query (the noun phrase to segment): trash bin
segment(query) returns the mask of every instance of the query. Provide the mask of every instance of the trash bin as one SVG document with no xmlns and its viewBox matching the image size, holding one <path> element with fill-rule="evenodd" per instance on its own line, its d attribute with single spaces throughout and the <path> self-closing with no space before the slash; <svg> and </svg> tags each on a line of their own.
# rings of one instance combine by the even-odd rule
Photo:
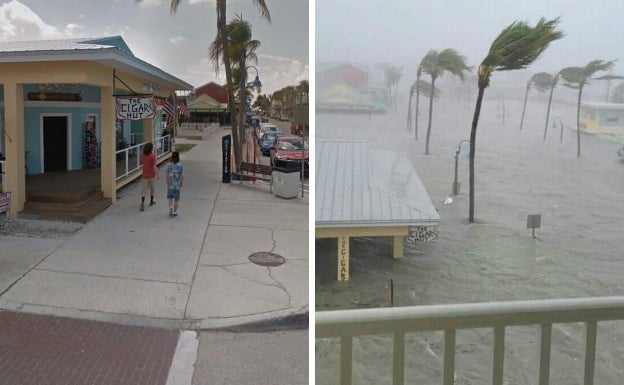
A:
<svg viewBox="0 0 624 385">
<path fill-rule="evenodd" d="M 289 199 L 292 198 L 297 197 L 299 189 L 300 175 L 300 166 L 294 163 L 281 160 L 276 160 L 274 165 L 272 174 L 273 182 L 273 192 L 275 196 Z"/>
</svg>

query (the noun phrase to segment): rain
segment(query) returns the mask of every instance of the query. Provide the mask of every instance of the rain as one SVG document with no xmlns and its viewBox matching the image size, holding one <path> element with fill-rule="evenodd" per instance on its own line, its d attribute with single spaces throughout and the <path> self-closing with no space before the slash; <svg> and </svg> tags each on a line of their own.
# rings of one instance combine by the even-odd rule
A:
<svg viewBox="0 0 624 385">
<path fill-rule="evenodd" d="M 436 9 L 404 1 L 385 6 L 380 2 L 363 2 L 351 18 L 341 18 L 345 4 L 323 0 L 316 2 L 316 140 L 338 138 L 368 141 L 373 148 L 392 152 L 412 162 L 441 218 L 436 242 L 406 245 L 403 259 L 392 259 L 392 238 L 358 238 L 351 240 L 351 274 L 348 282 L 335 282 L 335 266 L 320 261 L 335 260 L 335 243 L 316 239 L 316 311 L 388 307 L 391 279 L 394 290 L 393 306 L 402 306 L 624 295 L 622 251 L 624 247 L 624 164 L 617 153 L 624 144 L 624 123 L 619 134 L 580 132 L 580 157 L 577 124 L 578 83 L 559 77 L 549 110 L 550 87 L 542 90 L 531 80 L 535 74 L 546 72 L 553 77 L 566 67 L 585 67 L 594 61 L 613 62 L 610 68 L 593 73 L 583 88 L 582 103 L 621 103 L 624 52 L 613 37 L 620 21 L 610 11 L 618 8 L 617 2 L 586 3 L 577 1 L 480 2 L 476 5 L 453 0 Z M 469 224 L 469 142 L 478 91 L 476 71 L 499 32 L 517 20 L 533 26 L 542 18 L 550 20 L 558 18 L 563 37 L 555 41 L 526 69 L 494 72 L 484 93 L 475 142 L 475 221 Z M 447 72 L 436 79 L 428 156 L 426 152 L 426 134 L 429 121 L 429 93 L 419 95 L 418 136 L 416 140 L 416 93 L 410 99 L 410 88 L 416 83 L 418 66 L 430 50 L 455 49 L 472 69 L 462 79 Z M 583 328 L 577 324 L 553 325 L 551 384 L 575 384 L 582 378 Z M 491 331 L 478 329 L 458 333 L 456 384 L 488 383 L 491 375 Z M 406 337 L 406 380 L 415 383 L 441 383 L 442 334 L 414 332 Z M 391 383 L 392 337 L 359 337 L 354 340 L 354 383 L 369 384 Z M 621 324 L 608 322 L 600 324 L 595 384 L 617 384 L 624 374 L 624 329 Z M 505 383 L 528 383 L 534 379 L 536 332 L 534 328 L 514 328 L 507 333 Z M 326 71 L 344 63 L 368 73 L 368 86 L 381 91 L 358 98 L 358 103 L 369 103 L 370 108 L 329 108 L 340 104 L 336 94 L 346 99 L 350 92 L 327 83 Z M 337 383 L 339 342 L 322 339 L 316 341 L 316 384 Z M 541 214 L 541 228 L 527 230 L 527 216 Z M 393 70 L 399 73 L 398 83 L 387 79 Z M 431 84 L 431 77 L 423 72 L 420 79 Z M 611 117 L 624 121 L 624 114 Z M 457 156 L 457 181 L 454 187 Z"/>
</svg>

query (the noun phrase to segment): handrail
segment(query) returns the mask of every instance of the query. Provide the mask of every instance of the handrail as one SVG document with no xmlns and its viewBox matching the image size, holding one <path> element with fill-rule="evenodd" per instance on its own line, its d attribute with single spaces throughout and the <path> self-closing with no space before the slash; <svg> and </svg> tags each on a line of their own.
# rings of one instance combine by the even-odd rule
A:
<svg viewBox="0 0 624 385">
<path fill-rule="evenodd" d="M 602 321 L 624 320 L 624 296 L 613 297 L 531 300 L 523 301 L 436 305 L 388 308 L 324 311 L 315 313 L 316 338 L 341 337 L 341 384 L 351 384 L 352 352 L 352 340 L 354 336 L 389 334 L 394 334 L 393 375 L 393 384 L 403 384 L 404 356 L 404 333 L 427 331 L 444 331 L 445 339 L 444 372 L 444 385 L 453 384 L 455 366 L 454 359 L 456 330 L 475 328 L 494 328 L 493 352 L 493 384 L 500 385 L 503 380 L 504 342 L 505 328 L 509 326 L 540 325 L 538 385 L 549 385 L 550 357 L 552 325 L 556 323 L 573 323 L 580 322 L 585 324 L 585 362 L 583 380 L 585 385 L 593 385 L 596 346 L 597 322 Z"/>
<path fill-rule="evenodd" d="M 140 161 L 140 156 L 137 156 L 130 165 L 130 158 L 141 153 L 143 147 L 147 142 L 138 144 L 116 151 L 116 159 L 120 159 L 124 161 L 122 172 L 116 177 L 117 181 L 129 175 L 142 168 Z M 172 150 L 171 135 L 166 135 L 161 137 L 156 141 L 154 151 L 158 159 L 173 151 Z"/>
</svg>

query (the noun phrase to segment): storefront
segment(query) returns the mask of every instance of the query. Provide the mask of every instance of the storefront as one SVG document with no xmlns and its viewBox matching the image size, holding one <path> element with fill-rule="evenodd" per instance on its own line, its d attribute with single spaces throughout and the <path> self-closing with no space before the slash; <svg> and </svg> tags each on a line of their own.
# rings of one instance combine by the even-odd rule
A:
<svg viewBox="0 0 624 385">
<path fill-rule="evenodd" d="M 161 112 L 154 100 L 174 100 L 176 90 L 192 90 L 191 85 L 134 56 L 122 38 L 117 36 L 105 38 L 0 43 L 0 151 L 6 158 L 3 165 L 2 190 L 11 192 L 10 217 L 15 217 L 24 207 L 26 199 L 26 176 L 89 169 L 99 169 L 102 194 L 115 202 L 117 189 L 128 180 L 120 181 L 117 175 L 117 158 L 119 149 L 139 143 L 157 140 L 161 133 Z M 153 111 L 142 111 L 120 116 L 119 101 L 137 97 L 152 102 Z"/>
</svg>

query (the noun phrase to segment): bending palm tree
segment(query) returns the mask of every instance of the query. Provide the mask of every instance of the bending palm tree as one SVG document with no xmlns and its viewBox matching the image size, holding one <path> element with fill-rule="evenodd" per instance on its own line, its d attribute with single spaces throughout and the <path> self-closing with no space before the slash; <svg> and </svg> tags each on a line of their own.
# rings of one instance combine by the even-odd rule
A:
<svg viewBox="0 0 624 385">
<path fill-rule="evenodd" d="M 228 95 L 228 106 L 232 119 L 232 127 L 235 127 L 234 116 L 234 88 L 232 76 L 232 70 L 229 53 L 229 48 L 227 32 L 226 9 L 227 11 L 227 0 L 216 0 L 217 24 L 217 37 L 221 39 L 222 49 L 222 58 L 225 69 Z M 234 159 L 237 172 L 240 168 L 241 156 L 241 145 L 238 130 L 232 129 L 232 135 L 234 154 Z M 270 14 L 267 6 L 265 0 L 252 0 L 258 7 L 262 17 L 271 22 Z M 175 13 L 182 0 L 171 0 L 171 12 Z M 219 63 L 218 58 L 215 63 L 215 71 L 218 73 Z M 139 2 L 142 0 L 135 0 Z"/>
<path fill-rule="evenodd" d="M 545 90 L 549 88 L 552 81 L 552 76 L 548 73 L 544 72 L 540 72 L 533 75 L 527 83 L 522 115 L 520 124 L 519 129 L 522 130 L 523 126 L 523 122 L 525 114 L 528 95 L 531 85 L 535 85 L 535 88 L 540 92 L 545 92 Z"/>
<path fill-rule="evenodd" d="M 431 88 L 435 90 L 435 82 L 437 78 L 441 76 L 447 71 L 457 76 L 462 80 L 464 79 L 464 72 L 469 70 L 469 67 L 465 64 L 466 58 L 458 53 L 455 49 L 448 48 L 440 52 L 431 49 L 424 58 L 422 62 L 422 70 L 431 76 Z M 431 92 L 429 106 L 429 118 L 427 130 L 425 155 L 429 155 L 429 146 L 432 121 L 433 95 Z"/>
<path fill-rule="evenodd" d="M 560 73 L 565 82 L 565 85 L 572 88 L 578 88 L 577 113 L 577 157 L 581 157 L 580 130 L 580 108 L 582 93 L 584 86 L 591 80 L 591 76 L 599 71 L 607 71 L 613 68 L 615 60 L 613 60 L 606 62 L 602 60 L 595 60 L 590 62 L 584 67 L 568 67 L 563 69 Z M 597 79 L 601 80 L 619 78 L 616 76 L 608 75 Z"/>
<path fill-rule="evenodd" d="M 418 140 L 418 125 L 419 103 L 419 97 L 420 93 L 416 92 L 416 103 L 415 110 L 414 125 L 415 129 L 414 140 Z M 423 58 L 418 68 L 417 73 L 417 78 L 416 82 L 417 88 L 421 81 L 420 78 L 422 75 L 422 66 L 424 58 Z"/>
<path fill-rule="evenodd" d="M 524 22 L 514 22 L 502 31 L 494 41 L 491 46 L 488 54 L 478 68 L 478 95 L 471 129 L 469 162 L 470 178 L 469 182 L 470 186 L 469 223 L 474 223 L 474 163 L 476 148 L 476 134 L 484 90 L 489 86 L 491 74 L 495 71 L 501 71 L 523 69 L 532 63 L 544 52 L 551 42 L 563 37 L 563 33 L 555 29 L 559 21 L 558 18 L 548 21 L 542 18 L 535 27 L 530 27 Z"/>
<path fill-rule="evenodd" d="M 552 77 L 550 88 L 550 92 L 547 110 L 547 111 L 544 134 L 544 142 L 546 139 L 548 127 L 549 117 L 550 112 L 553 93 L 554 89 L 556 86 L 558 82 L 560 75 L 561 71 L 556 74 L 556 75 Z"/>
</svg>

